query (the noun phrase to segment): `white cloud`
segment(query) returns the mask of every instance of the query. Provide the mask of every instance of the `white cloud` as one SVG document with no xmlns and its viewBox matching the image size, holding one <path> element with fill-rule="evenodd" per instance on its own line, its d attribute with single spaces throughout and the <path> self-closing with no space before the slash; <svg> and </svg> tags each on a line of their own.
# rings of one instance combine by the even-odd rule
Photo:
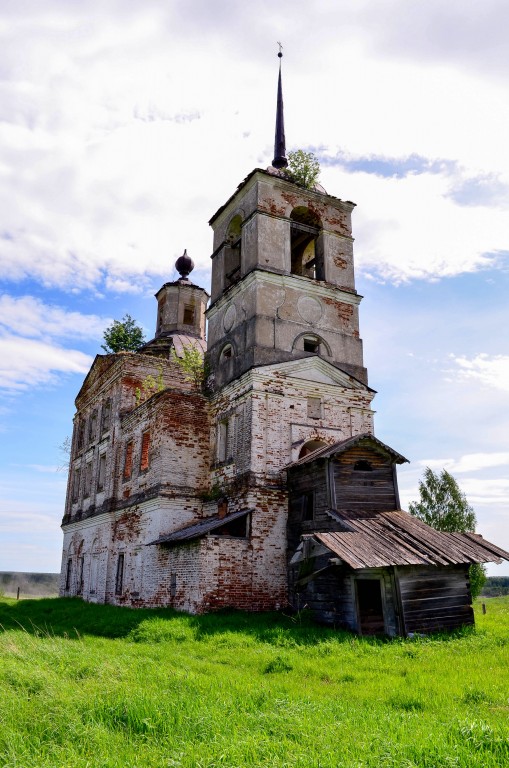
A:
<svg viewBox="0 0 509 768">
<path fill-rule="evenodd" d="M 60 307 L 47 304 L 32 296 L 14 297 L 5 294 L 0 296 L 0 326 L 7 330 L 23 336 L 30 337 L 82 338 L 89 339 L 102 338 L 102 333 L 111 320 L 94 315 L 68 311 Z"/>
<path fill-rule="evenodd" d="M 44 384 L 56 383 L 59 374 L 87 373 L 92 362 L 92 357 L 77 350 L 63 348 L 41 341 L 7 335 L 0 339 L 0 377 L 1 387 L 7 391 L 20 392 Z"/>
<path fill-rule="evenodd" d="M 434 470 L 439 470 L 444 469 L 452 474 L 461 473 L 474 472 L 500 466 L 509 466 L 509 452 L 496 452 L 492 453 L 481 453 L 469 454 L 462 456 L 458 459 L 446 458 L 423 459 L 416 462 L 416 465 L 422 467 L 428 467 Z"/>
<path fill-rule="evenodd" d="M 509 391 L 509 356 L 503 355 L 490 356 L 486 354 L 480 354 L 472 358 L 460 356 L 451 356 L 457 367 L 456 372 L 461 379 L 468 380 L 475 380 L 487 386 L 507 392 Z"/>
<path fill-rule="evenodd" d="M 355 213 L 356 261 L 359 269 L 395 283 L 410 279 L 435 279 L 478 270 L 497 265 L 497 254 L 506 249 L 509 256 L 509 219 L 506 213 L 502 215 L 499 210 L 482 206 L 475 209 L 458 204 L 448 195 L 453 180 L 445 173 L 425 173 L 399 178 L 384 178 L 365 173 L 348 174 L 328 167 L 322 175 L 328 188 L 349 189 L 359 206 Z M 471 226 L 475 216 L 475 227 Z"/>
<path fill-rule="evenodd" d="M 480 269 L 494 257 L 485 255 L 509 250 L 507 200 L 498 198 L 509 183 L 505 128 L 509 119 L 505 83 L 468 71 L 471 32 L 501 8 L 492 0 L 478 13 L 464 7 L 441 9 L 437 2 L 412 10 L 399 0 L 388 3 L 396 11 L 388 15 L 364 1 L 349 9 L 327 1 L 310 17 L 288 16 L 289 1 L 269 10 L 260 0 L 236 8 L 229 3 L 199 4 L 203 24 L 196 24 L 196 4 L 172 6 L 153 0 L 143 3 L 87 3 L 86 13 L 77 6 L 48 0 L 43 10 L 35 3 L 23 3 L 23 14 L 10 5 L 3 28 L 1 123 L 0 194 L 4 234 L 0 239 L 4 279 L 33 277 L 45 285 L 80 290 L 101 285 L 119 292 L 145 289 L 150 276 L 165 276 L 185 246 L 199 267 L 205 267 L 212 245 L 206 221 L 252 167 L 270 163 L 276 75 L 275 42 L 268 48 L 266 30 L 285 28 L 284 82 L 288 143 L 292 146 L 315 144 L 333 155 L 344 146 L 354 153 L 403 157 L 416 152 L 426 158 L 446 158 L 460 173 L 427 174 L 395 180 L 323 169 L 324 183 L 331 193 L 356 201 L 359 266 L 394 281 L 437 277 Z M 482 192 L 485 203 L 496 194 L 497 205 L 469 210 L 461 203 Z M 476 48 L 500 63 L 505 59 L 476 37 Z M 408 43 L 409 19 L 418 18 L 419 31 L 412 27 L 419 58 Z M 338 47 L 335 29 L 346 23 L 352 34 Z M 301 94 L 313 92 L 313 110 Z M 437 54 L 436 39 L 447 43 Z M 432 28 L 434 44 L 423 31 Z"/>
</svg>

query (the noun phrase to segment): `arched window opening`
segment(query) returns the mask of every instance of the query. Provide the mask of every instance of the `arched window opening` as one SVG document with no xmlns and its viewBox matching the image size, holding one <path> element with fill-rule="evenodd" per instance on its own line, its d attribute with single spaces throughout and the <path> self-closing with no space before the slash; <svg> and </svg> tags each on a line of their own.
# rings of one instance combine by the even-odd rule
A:
<svg viewBox="0 0 509 768">
<path fill-rule="evenodd" d="M 294 208 L 290 216 L 291 240 L 291 273 L 318 280 L 324 280 L 323 250 L 319 236 L 321 231 L 321 221 L 317 215 L 304 206 Z"/>
<path fill-rule="evenodd" d="M 223 348 L 220 355 L 220 362 L 224 362 L 231 359 L 233 357 L 234 353 L 234 352 L 233 348 L 231 344 L 226 344 Z"/>
<path fill-rule="evenodd" d="M 317 439 L 313 439 L 306 442 L 302 447 L 299 453 L 299 459 L 300 459 L 312 453 L 320 448 L 326 447 L 328 444 L 324 441 Z"/>
<path fill-rule="evenodd" d="M 369 461 L 365 460 L 359 460 L 355 462 L 354 467 L 354 471 L 371 471 L 374 469 L 373 468 Z"/>
<path fill-rule="evenodd" d="M 226 242 L 224 250 L 224 285 L 225 289 L 239 281 L 241 276 L 241 240 L 242 218 L 238 213 L 232 220 L 229 225 L 226 237 Z"/>
<path fill-rule="evenodd" d="M 331 350 L 327 342 L 321 337 L 315 334 L 305 333 L 296 337 L 293 343 L 292 351 L 298 353 L 304 351 L 315 355 L 319 355 L 323 357 L 331 357 Z"/>
</svg>

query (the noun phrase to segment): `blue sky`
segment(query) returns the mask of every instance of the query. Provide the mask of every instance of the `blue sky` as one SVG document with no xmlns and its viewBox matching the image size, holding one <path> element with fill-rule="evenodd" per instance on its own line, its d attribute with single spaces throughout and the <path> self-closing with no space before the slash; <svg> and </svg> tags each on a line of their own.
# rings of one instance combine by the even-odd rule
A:
<svg viewBox="0 0 509 768">
<path fill-rule="evenodd" d="M 371 386 L 378 391 L 374 402 L 376 435 L 412 461 L 399 472 L 402 505 L 415 498 L 424 467 L 447 468 L 458 480 L 477 513 L 479 532 L 509 549 L 509 411 L 509 355 L 507 298 L 509 285 L 509 87 L 509 61 L 506 54 L 509 7 L 499 0 L 409 3 L 404 0 L 323 0 L 314 4 L 251 2 L 92 0 L 80 4 L 54 0 L 6 0 L 0 14 L 0 570 L 57 571 L 60 566 L 61 531 L 66 479 L 60 446 L 73 427 L 74 398 L 111 319 L 130 313 L 153 336 L 156 307 L 153 292 L 174 276 L 173 263 L 186 247 L 197 265 L 193 279 L 208 289 L 212 240 L 207 221 L 253 167 L 267 167 L 272 159 L 278 40 L 284 42 L 283 80 L 288 148 L 312 149 L 322 161 L 321 182 L 329 193 L 357 204 L 353 220 L 358 291 L 363 295 L 360 322 Z M 509 574 L 509 564 L 491 568 L 490 573 Z"/>
</svg>

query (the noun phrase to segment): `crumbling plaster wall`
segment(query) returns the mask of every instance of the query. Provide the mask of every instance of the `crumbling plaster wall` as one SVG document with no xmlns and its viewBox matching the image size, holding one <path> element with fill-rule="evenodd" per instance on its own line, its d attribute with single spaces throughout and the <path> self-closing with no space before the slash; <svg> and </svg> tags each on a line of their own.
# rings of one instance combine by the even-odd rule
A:
<svg viewBox="0 0 509 768">
<path fill-rule="evenodd" d="M 211 402 L 212 438 L 217 444 L 217 428 L 220 421 L 227 418 L 231 424 L 229 460 L 215 467 L 213 480 L 220 484 L 236 475 L 247 473 L 261 483 L 282 486 L 281 472 L 288 463 L 297 459 L 303 444 L 309 440 L 320 440 L 327 443 L 333 443 L 357 434 L 373 431 L 372 391 L 360 386 L 350 387 L 292 377 L 291 370 L 283 365 L 252 370 L 228 385 Z M 309 415 L 309 398 L 319 399 L 320 418 Z M 225 466 L 231 468 L 229 473 L 225 473 Z"/>
</svg>

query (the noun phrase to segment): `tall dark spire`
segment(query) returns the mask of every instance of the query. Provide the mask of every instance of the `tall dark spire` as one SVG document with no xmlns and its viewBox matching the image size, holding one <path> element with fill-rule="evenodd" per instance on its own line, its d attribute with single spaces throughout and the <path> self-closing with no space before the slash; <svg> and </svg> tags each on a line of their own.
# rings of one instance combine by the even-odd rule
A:
<svg viewBox="0 0 509 768">
<path fill-rule="evenodd" d="M 278 44 L 280 48 L 278 55 L 280 60 L 279 65 L 278 90 L 277 95 L 277 101 L 276 124 L 275 133 L 274 158 L 272 162 L 272 166 L 278 169 L 286 167 L 288 164 L 285 154 L 286 150 L 285 142 L 284 121 L 284 115 L 282 89 L 281 66 L 281 59 L 283 55 L 281 50 L 282 46 L 280 42 Z"/>
</svg>

